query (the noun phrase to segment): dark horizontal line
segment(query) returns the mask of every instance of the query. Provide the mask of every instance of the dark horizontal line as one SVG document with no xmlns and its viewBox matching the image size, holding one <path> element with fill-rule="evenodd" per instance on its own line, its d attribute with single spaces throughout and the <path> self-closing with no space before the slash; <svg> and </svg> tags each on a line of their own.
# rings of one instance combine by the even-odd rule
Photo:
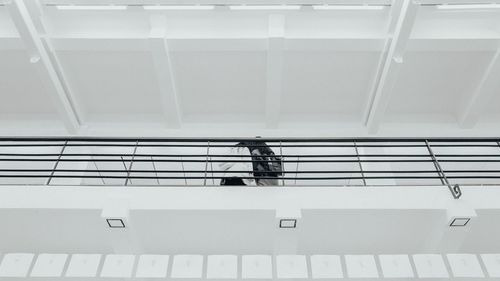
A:
<svg viewBox="0 0 500 281">
<path fill-rule="evenodd" d="M 105 169 L 100 170 L 76 169 L 4 169 L 0 169 L 0 172 L 13 172 L 17 173 L 28 172 L 38 172 L 42 173 L 44 172 L 67 173 L 73 172 L 74 173 L 128 173 L 126 172 L 135 173 L 159 173 L 157 174 L 166 173 L 207 173 L 211 174 L 216 173 L 232 174 L 239 173 L 249 173 L 252 171 L 244 170 L 233 170 L 229 171 L 213 170 L 135 170 L 127 170 Z M 438 172 L 435 170 L 364 170 L 363 171 L 357 170 L 312 170 L 306 171 L 274 171 L 275 173 L 294 174 L 326 174 L 330 173 L 334 174 L 353 173 L 362 173 L 367 174 L 376 173 L 391 174 L 434 173 Z M 445 170 L 444 173 L 500 173 L 500 170 Z"/>
<path fill-rule="evenodd" d="M 19 157 L 24 156 L 28 157 L 32 156 L 43 157 L 60 157 L 58 156 L 67 157 L 69 156 L 74 157 L 177 157 L 181 158 L 186 157 L 219 157 L 235 158 L 252 157 L 256 157 L 258 156 L 245 155 L 205 154 L 112 154 L 102 153 L 104 154 L 94 153 L 85 154 L 79 153 L 62 153 L 64 154 L 56 153 L 0 153 L 0 157 L 13 156 Z M 288 157 L 295 158 L 299 157 L 308 158 L 352 158 L 359 157 L 382 158 L 395 157 L 393 158 L 412 157 L 432 157 L 431 155 L 425 154 L 346 154 L 327 154 L 323 155 L 315 154 L 276 154 L 277 157 Z M 469 158 L 492 157 L 500 157 L 500 154 L 436 154 L 435 157 L 446 157 L 450 158 L 461 157 Z"/>
<path fill-rule="evenodd" d="M 55 141 L 64 142 L 68 141 L 91 142 L 216 142 L 214 143 L 223 142 L 258 141 L 271 142 L 280 142 L 284 143 L 293 142 L 332 142 L 336 143 L 343 142 L 423 142 L 427 141 L 432 142 L 496 142 L 500 141 L 500 138 L 461 138 L 457 137 L 451 138 L 240 138 L 236 137 L 232 138 L 228 137 L 224 138 L 128 138 L 124 137 L 120 138 L 98 137 L 0 137 L 0 141 L 39 141 Z"/>
<path fill-rule="evenodd" d="M 96 176 L 90 176 L 86 175 L 82 176 L 78 175 L 55 175 L 51 176 L 43 175 L 0 175 L 0 178 L 94 178 L 103 179 L 107 178 L 112 179 L 173 179 L 217 179 L 228 178 L 223 176 L 179 176 L 175 177 L 147 176 L 114 176 L 110 175 Z M 374 177 L 368 176 L 370 177 L 282 177 L 278 178 L 274 177 L 237 177 L 241 179 L 254 179 L 291 180 L 346 180 L 379 179 L 441 179 L 444 177 L 436 176 L 411 176 L 389 177 Z M 468 176 L 447 176 L 448 179 L 500 179 L 500 176 L 476 176 L 472 177 Z"/>
<path fill-rule="evenodd" d="M 277 145 L 270 143 L 267 145 L 253 145 L 257 147 L 287 148 L 285 147 L 294 148 L 356 148 L 354 147 L 363 148 L 427 148 L 427 146 L 422 144 L 423 145 L 414 144 L 416 145 L 378 145 L 372 144 L 344 145 L 322 144 L 315 144 L 311 145 L 301 144 L 290 145 L 290 144 Z M 65 145 L 61 143 L 61 144 L 0 144 L 0 147 L 64 147 L 62 146 L 71 147 L 130 147 L 132 148 L 137 146 L 133 143 L 129 144 L 75 144 L 69 143 Z M 235 143 L 223 145 L 217 144 L 173 144 L 141 144 L 137 145 L 138 148 L 145 147 L 156 147 L 195 148 L 205 148 L 209 146 L 214 148 L 219 147 L 224 147 L 226 148 L 235 147 Z M 499 145 L 493 144 L 432 144 L 431 147 L 494 147 L 498 149 Z"/>
<path fill-rule="evenodd" d="M 0 175 L 0 178 L 66 178 L 99 178 L 122 179 L 189 179 L 217 179 L 228 178 L 224 176 L 178 176 L 174 177 L 148 176 L 117 176 L 111 175 L 95 176 L 91 176 L 83 175 L 85 176 L 73 175 L 55 175 L 51 176 L 45 175 Z M 298 177 L 282 177 L 278 178 L 274 177 L 237 177 L 243 179 L 258 179 L 287 180 L 334 180 L 357 179 L 438 179 L 442 178 L 438 176 L 420 177 L 405 176 L 403 177 L 308 177 L 304 178 Z"/>
<path fill-rule="evenodd" d="M 428 160 L 412 160 L 408 159 L 400 160 L 393 159 L 381 160 L 321 160 L 246 160 L 232 160 L 222 159 L 218 160 L 196 159 L 176 160 L 172 159 L 155 159 L 154 161 L 147 159 L 133 159 L 133 162 L 151 162 L 185 163 L 251 163 L 264 162 L 268 163 L 272 162 L 291 163 L 433 163 L 434 161 L 430 159 Z M 56 161 L 61 162 L 132 162 L 132 159 L 68 159 L 63 157 L 60 159 L 37 159 L 39 158 L 27 159 L 23 158 L 19 159 L 12 158 L 0 159 L 0 162 L 52 162 Z M 464 163 L 500 163 L 500 160 L 464 160 L 458 159 L 456 160 L 439 160 L 439 162 Z"/>
</svg>

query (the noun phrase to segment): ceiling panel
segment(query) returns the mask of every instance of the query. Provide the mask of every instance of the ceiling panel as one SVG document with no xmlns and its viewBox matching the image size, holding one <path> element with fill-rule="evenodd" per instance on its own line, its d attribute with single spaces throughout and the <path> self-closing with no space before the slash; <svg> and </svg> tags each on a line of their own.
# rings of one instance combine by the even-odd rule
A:
<svg viewBox="0 0 500 281">
<path fill-rule="evenodd" d="M 163 117 L 160 102 L 160 94 L 150 52 L 128 51 L 59 51 L 58 54 L 70 85 L 75 99 L 81 108 L 84 122 L 131 122 L 139 121 L 160 122 Z"/>
<path fill-rule="evenodd" d="M 250 122 L 262 119 L 265 110 L 266 52 L 242 52 L 230 51 L 224 52 L 214 51 L 212 52 L 173 52 L 172 59 L 182 111 L 187 121 L 192 120 L 203 121 L 216 120 L 224 122 L 231 122 L 235 121 Z"/>
<path fill-rule="evenodd" d="M 316 52 L 287 52 L 285 58 L 284 69 L 282 103 L 282 111 L 285 120 L 308 120 L 318 118 L 332 120 L 360 120 L 373 80 L 380 54 L 379 52 L 350 52 L 346 51 L 334 52 L 314 51 Z"/>
<path fill-rule="evenodd" d="M 4 50 L 0 52 L 0 120 L 7 120 L 37 121 L 58 119 L 58 116 L 50 96 L 43 90 L 43 85 L 39 78 L 35 68 L 30 64 L 28 55 L 25 51 L 19 50 Z"/>
<path fill-rule="evenodd" d="M 440 121 L 444 118 L 450 120 L 455 119 L 463 100 L 471 95 L 485 71 L 488 64 L 494 53 L 486 52 L 432 51 L 406 53 L 399 77 L 393 90 L 386 116 L 386 120 L 397 120 L 401 118 L 415 118 L 415 121 Z"/>
</svg>

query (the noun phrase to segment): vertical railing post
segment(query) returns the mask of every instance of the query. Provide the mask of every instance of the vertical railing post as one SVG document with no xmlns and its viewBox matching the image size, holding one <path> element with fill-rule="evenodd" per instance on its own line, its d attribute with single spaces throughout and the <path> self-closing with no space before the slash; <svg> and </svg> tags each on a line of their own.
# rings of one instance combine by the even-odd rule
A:
<svg viewBox="0 0 500 281">
<path fill-rule="evenodd" d="M 48 179 L 46 183 L 46 185 L 50 185 L 52 179 L 54 175 L 58 165 L 67 145 L 68 141 L 66 140 L 64 143 L 62 148 L 59 154 L 55 164 Z"/>
<path fill-rule="evenodd" d="M 425 140 L 425 143 L 429 153 L 434 163 L 434 165 L 443 185 L 447 185 L 454 198 L 454 199 L 458 199 L 461 197 L 462 193 L 460 188 L 458 184 L 456 184 L 452 186 L 447 177 L 445 173 L 437 159 L 428 141 L 429 140 Z"/>
<path fill-rule="evenodd" d="M 282 182 L 282 186 L 285 186 L 285 182 L 284 178 L 286 174 L 285 173 L 284 165 L 285 163 L 283 162 L 284 160 L 282 146 L 282 141 L 280 141 L 280 156 L 281 162 L 280 162 Z"/>
<path fill-rule="evenodd" d="M 131 170 L 133 166 L 133 163 L 135 156 L 137 150 L 138 144 L 139 141 L 137 140 L 134 147 L 133 153 L 131 159 L 130 164 L 127 170 L 127 174 L 125 184 L 125 186 L 127 186 L 130 180 L 130 176 Z"/>
<path fill-rule="evenodd" d="M 433 164 L 436 170 L 437 174 L 438 174 L 442 185 L 445 185 L 446 183 L 444 180 L 444 178 L 442 176 L 440 167 L 437 162 L 437 159 L 436 159 L 434 154 L 427 140 L 425 140 L 425 143 L 430 156 L 433 162 Z"/>
<path fill-rule="evenodd" d="M 207 142 L 206 159 L 205 166 L 204 181 L 203 185 L 206 186 L 208 170 L 209 157 L 210 147 L 210 141 Z"/>
<path fill-rule="evenodd" d="M 360 171 L 361 176 L 363 181 L 364 186 L 366 186 L 366 180 L 364 172 L 361 161 L 359 153 L 358 148 L 356 141 L 354 141 L 354 146 L 358 163 Z"/>
<path fill-rule="evenodd" d="M 152 156 L 151 157 L 151 161 L 155 174 L 158 186 L 159 184 L 160 186 L 160 182 L 158 174 L 154 160 Z"/>
<path fill-rule="evenodd" d="M 92 163 L 93 163 L 97 173 L 98 173 L 99 176 L 101 180 L 103 185 L 107 185 L 106 184 L 102 175 L 95 161 L 92 161 Z"/>
</svg>

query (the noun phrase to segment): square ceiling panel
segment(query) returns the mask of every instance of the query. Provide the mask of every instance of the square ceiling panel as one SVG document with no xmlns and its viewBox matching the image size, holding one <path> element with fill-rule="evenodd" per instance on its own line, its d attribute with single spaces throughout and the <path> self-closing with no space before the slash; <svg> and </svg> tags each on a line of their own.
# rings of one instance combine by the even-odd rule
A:
<svg viewBox="0 0 500 281">
<path fill-rule="evenodd" d="M 343 120 L 360 120 L 367 100 L 379 58 L 380 52 L 352 52 L 342 51 L 338 52 L 324 51 L 309 52 L 299 51 L 290 51 L 285 54 L 283 85 L 282 106 L 283 119 L 287 121 L 314 120 L 338 121 Z"/>
<path fill-rule="evenodd" d="M 23 50 L 3 50 L 0 54 L 0 97 L 2 101 L 0 104 L 0 121 L 51 121 L 60 120 L 51 97 L 45 91 L 42 83 L 39 78 L 36 70 L 32 64 L 30 64 L 28 54 Z"/>
<path fill-rule="evenodd" d="M 152 59 L 151 53 L 140 51 L 59 51 L 58 53 L 75 99 L 80 106 L 84 122 L 143 122 L 147 121 L 158 122 L 162 121 L 161 99 L 157 80 Z"/>
<path fill-rule="evenodd" d="M 409 120 L 429 122 L 434 121 L 454 121 L 464 98 L 470 97 L 477 86 L 493 55 L 492 52 L 433 51 L 414 51 L 405 54 L 402 68 L 392 93 L 386 116 L 388 120 Z"/>
<path fill-rule="evenodd" d="M 491 94 L 487 96 L 485 96 L 484 101 L 482 101 L 481 105 L 483 109 L 481 112 L 480 119 L 479 119 L 481 123 L 496 123 L 500 121 L 500 114 L 499 110 L 500 100 L 500 96 L 497 91 L 496 93 Z M 499 77 L 496 83 L 498 85 L 500 85 L 500 77 Z"/>
<path fill-rule="evenodd" d="M 174 71 L 177 83 L 177 90 L 185 120 L 190 121 L 254 122 L 262 119 L 265 111 L 266 73 L 266 52 L 238 51 L 226 51 L 196 52 L 173 52 L 172 58 Z"/>
</svg>

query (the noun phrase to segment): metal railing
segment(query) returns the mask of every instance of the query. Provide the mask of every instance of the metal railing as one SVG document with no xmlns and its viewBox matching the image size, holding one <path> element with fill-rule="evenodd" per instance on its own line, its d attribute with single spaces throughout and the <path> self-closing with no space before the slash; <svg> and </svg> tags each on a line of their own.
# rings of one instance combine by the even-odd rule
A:
<svg viewBox="0 0 500 281">
<path fill-rule="evenodd" d="M 221 179 L 236 173 L 239 177 L 251 179 L 255 178 L 249 170 L 225 170 L 218 168 L 223 163 L 252 163 L 260 161 L 252 157 L 243 158 L 230 152 L 238 142 L 253 141 L 265 142 L 275 153 L 281 163 L 282 170 L 279 179 L 280 185 L 361 185 L 440 185 L 471 184 L 475 185 L 500 184 L 500 139 L 488 138 L 444 138 L 436 139 L 408 138 L 309 139 L 293 138 L 274 139 L 254 138 L 250 139 L 234 138 L 72 138 L 5 138 L 0 138 L 0 184 L 96 185 L 219 185 Z M 248 176 L 240 175 L 248 172 Z"/>
</svg>

